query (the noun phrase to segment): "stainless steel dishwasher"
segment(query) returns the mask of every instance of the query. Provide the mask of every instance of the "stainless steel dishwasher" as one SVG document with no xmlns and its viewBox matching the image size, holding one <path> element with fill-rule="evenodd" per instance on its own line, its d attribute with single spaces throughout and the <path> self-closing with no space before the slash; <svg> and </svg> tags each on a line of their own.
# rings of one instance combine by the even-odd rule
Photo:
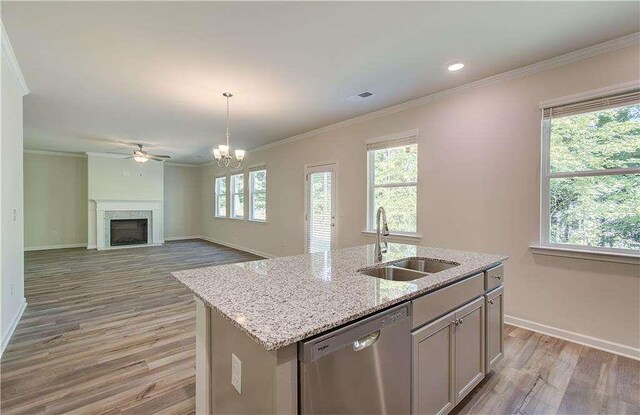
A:
<svg viewBox="0 0 640 415">
<path fill-rule="evenodd" d="M 408 303 L 390 309 L 308 341 L 299 344 L 300 375 L 300 413 L 305 414 L 406 414 L 410 413 L 411 349 L 411 339 L 410 308 Z"/>
</svg>

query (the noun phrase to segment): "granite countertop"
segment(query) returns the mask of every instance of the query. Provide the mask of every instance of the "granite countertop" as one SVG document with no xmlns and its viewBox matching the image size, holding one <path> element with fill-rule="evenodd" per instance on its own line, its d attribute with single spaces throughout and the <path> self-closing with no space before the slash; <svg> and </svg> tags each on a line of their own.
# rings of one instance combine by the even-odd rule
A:
<svg viewBox="0 0 640 415">
<path fill-rule="evenodd" d="M 391 243 L 381 263 L 374 262 L 374 244 L 324 252 L 277 258 L 175 272 L 171 274 L 208 305 L 217 311 L 267 350 L 275 350 L 354 320 L 390 306 L 410 299 L 503 262 L 508 256 Z M 459 263 L 460 265 L 408 282 L 383 280 L 359 273 L 360 269 L 408 257 L 423 257 Z"/>
</svg>

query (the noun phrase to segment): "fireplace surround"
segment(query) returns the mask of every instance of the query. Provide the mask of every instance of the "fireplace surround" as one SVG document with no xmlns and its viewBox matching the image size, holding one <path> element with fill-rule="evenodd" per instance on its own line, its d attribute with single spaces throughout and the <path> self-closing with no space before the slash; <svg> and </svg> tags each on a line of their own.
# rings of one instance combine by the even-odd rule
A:
<svg viewBox="0 0 640 415">
<path fill-rule="evenodd" d="M 130 248 L 160 245 L 164 242 L 163 234 L 162 201 L 100 200 L 94 200 L 95 204 L 95 217 L 96 221 L 95 234 L 96 248 L 99 250 L 109 249 Z M 135 221 L 139 221 L 146 220 L 146 242 L 135 241 L 131 241 L 127 243 L 112 242 L 111 237 L 111 226 L 113 221 L 122 221 L 120 220 Z"/>
</svg>

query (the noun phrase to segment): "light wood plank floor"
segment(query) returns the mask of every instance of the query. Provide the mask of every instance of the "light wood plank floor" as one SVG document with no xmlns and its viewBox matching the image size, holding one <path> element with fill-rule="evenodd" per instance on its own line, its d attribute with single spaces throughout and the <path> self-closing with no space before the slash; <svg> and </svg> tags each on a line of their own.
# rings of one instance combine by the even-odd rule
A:
<svg viewBox="0 0 640 415">
<path fill-rule="evenodd" d="M 25 294 L 28 306 L 2 358 L 0 371 L 1 411 L 4 415 L 17 413 L 40 414 L 81 413 L 140 414 L 185 414 L 194 412 L 195 326 L 195 307 L 192 295 L 168 273 L 176 270 L 260 259 L 254 255 L 202 241 L 178 241 L 156 247 L 101 251 L 81 249 L 67 249 L 25 253 Z"/>
<path fill-rule="evenodd" d="M 86 413 L 131 414 L 189 414 L 194 412 L 195 320 L 192 296 L 168 274 L 173 270 L 257 259 L 253 255 L 201 241 L 170 242 L 161 247 L 96 252 L 83 249 L 29 252 L 25 256 L 25 290 L 29 305 L 1 361 L 0 406 L 3 414 L 26 413 L 31 414 Z M 518 328 L 508 326 L 505 332 L 506 353 L 496 372 L 492 373 L 454 410 L 454 414 L 640 414 L 640 362 L 624 358 Z"/>
</svg>

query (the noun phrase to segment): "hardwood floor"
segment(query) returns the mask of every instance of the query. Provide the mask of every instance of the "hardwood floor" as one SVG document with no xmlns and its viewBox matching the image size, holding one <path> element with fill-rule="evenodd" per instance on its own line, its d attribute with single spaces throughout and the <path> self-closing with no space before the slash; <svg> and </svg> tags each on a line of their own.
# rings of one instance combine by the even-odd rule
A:
<svg viewBox="0 0 640 415">
<path fill-rule="evenodd" d="M 253 255 L 201 241 L 179 241 L 157 247 L 98 252 L 82 249 L 29 252 L 25 253 L 25 291 L 29 305 L 1 361 L 0 376 L 0 407 L 2 414 L 56 414 L 63 413 L 92 414 L 189 414 L 194 412 L 195 319 L 193 297 L 168 274 L 174 270 L 258 259 Z M 507 327 L 505 334 L 505 357 L 494 372 L 454 410 L 454 414 L 624 414 L 640 414 L 640 362 L 607 353 L 514 327 Z"/>
<path fill-rule="evenodd" d="M 505 356 L 499 363 L 495 371 L 489 373 L 477 389 L 473 391 L 453 410 L 452 414 L 568 414 L 574 415 L 591 414 L 640 414 L 640 362 L 584 346 L 507 325 L 505 335 Z"/>
<path fill-rule="evenodd" d="M 141 414 L 185 414 L 194 412 L 195 320 L 195 307 L 192 295 L 168 273 L 175 270 L 259 259 L 254 255 L 202 241 L 178 241 L 156 247 L 103 251 L 87 250 L 83 248 L 32 252 L 25 253 L 25 290 L 28 306 L 2 358 L 0 371 L 1 411 L 4 415 L 17 413 L 40 414 L 80 413 Z"/>
</svg>

